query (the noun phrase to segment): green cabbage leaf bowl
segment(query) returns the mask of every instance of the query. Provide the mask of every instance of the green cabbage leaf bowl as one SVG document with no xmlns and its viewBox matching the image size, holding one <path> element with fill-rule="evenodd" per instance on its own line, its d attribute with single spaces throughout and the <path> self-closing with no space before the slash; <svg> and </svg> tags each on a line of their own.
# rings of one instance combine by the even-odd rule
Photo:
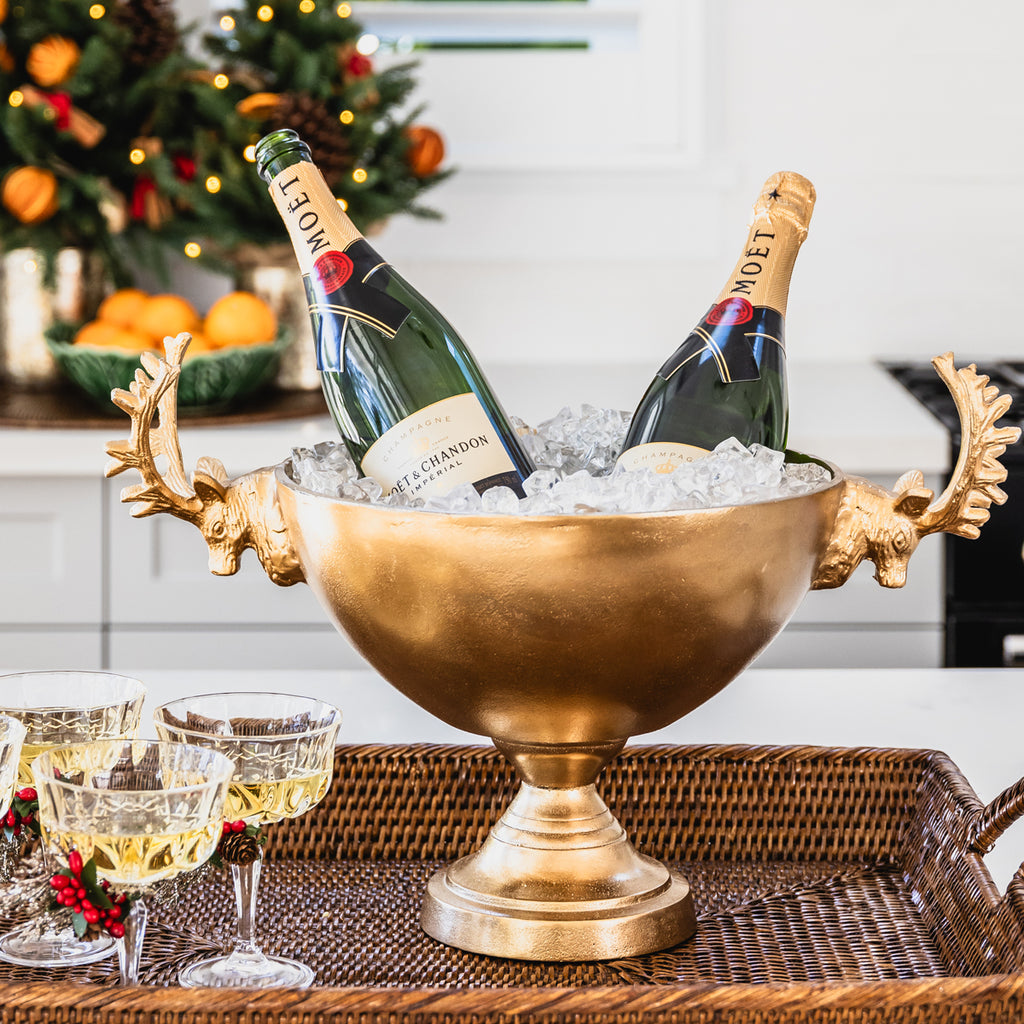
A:
<svg viewBox="0 0 1024 1024">
<path fill-rule="evenodd" d="M 283 327 L 274 341 L 264 344 L 231 347 L 186 357 L 182 366 L 178 389 L 178 409 L 183 416 L 223 412 L 264 390 L 275 378 L 289 340 L 287 332 Z M 52 325 L 45 334 L 48 349 L 62 373 L 100 407 L 113 412 L 110 394 L 114 388 L 128 389 L 141 365 L 139 353 L 115 348 L 107 349 L 73 344 L 73 339 L 81 324 L 59 322 Z"/>
</svg>

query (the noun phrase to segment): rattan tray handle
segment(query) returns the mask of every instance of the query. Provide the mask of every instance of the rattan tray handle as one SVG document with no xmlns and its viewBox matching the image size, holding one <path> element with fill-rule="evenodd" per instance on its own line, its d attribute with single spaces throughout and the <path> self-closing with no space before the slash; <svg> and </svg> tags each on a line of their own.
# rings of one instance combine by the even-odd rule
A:
<svg viewBox="0 0 1024 1024">
<path fill-rule="evenodd" d="M 1024 778 L 1007 788 L 989 803 L 978 817 L 973 826 L 969 848 L 971 852 L 986 854 L 993 848 L 997 839 L 1024 813 Z"/>
</svg>

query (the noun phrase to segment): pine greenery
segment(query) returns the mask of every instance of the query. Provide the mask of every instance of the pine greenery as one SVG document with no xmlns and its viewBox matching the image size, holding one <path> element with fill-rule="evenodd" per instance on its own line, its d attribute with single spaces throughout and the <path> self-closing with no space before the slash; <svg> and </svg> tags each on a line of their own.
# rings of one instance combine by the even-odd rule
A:
<svg viewBox="0 0 1024 1024">
<path fill-rule="evenodd" d="M 222 151 L 223 200 L 231 205 L 252 241 L 282 240 L 280 221 L 260 182 L 254 189 L 251 168 L 238 162 L 236 154 L 274 128 L 291 127 L 298 131 L 357 227 L 364 231 L 398 213 L 435 218 L 438 213 L 418 202 L 422 193 L 447 177 L 452 171 L 439 169 L 418 177 L 409 166 L 407 129 L 421 116 L 422 106 L 403 109 L 415 89 L 414 62 L 402 62 L 379 68 L 374 60 L 359 53 L 356 46 L 366 29 L 349 15 L 338 14 L 348 6 L 319 0 L 314 5 L 297 0 L 243 0 L 242 6 L 224 12 L 227 28 L 205 37 L 204 45 L 231 82 L 226 90 L 243 112 L 253 93 L 280 98 L 276 108 L 247 117 L 236 110 L 224 127 L 233 144 Z M 319 119 L 304 119 L 294 100 L 300 96 L 322 113 Z M 340 165 L 334 181 L 327 163 Z"/>
<path fill-rule="evenodd" d="M 365 29 L 333 3 L 318 0 L 308 14 L 309 0 L 248 0 L 230 12 L 234 26 L 203 38 L 201 56 L 191 55 L 167 0 L 0 0 L 0 187 L 10 171 L 27 166 L 52 171 L 58 182 L 58 210 L 40 223 L 24 224 L 13 210 L 0 203 L 0 253 L 27 246 L 42 254 L 51 273 L 58 249 L 72 245 L 101 253 L 115 285 L 130 284 L 136 268 L 161 269 L 168 248 L 180 249 L 188 240 L 214 240 L 206 251 L 229 259 L 237 248 L 283 241 L 280 220 L 246 151 L 266 130 L 294 126 L 315 151 L 322 149 L 336 171 L 335 191 L 358 226 L 364 230 L 394 215 L 437 216 L 419 202 L 421 194 L 451 173 L 432 169 L 417 176 L 410 167 L 408 129 L 422 111 L 408 105 L 415 87 L 411 62 L 380 68 L 355 48 Z M 33 56 L 54 37 L 72 42 L 76 56 L 62 80 L 43 85 Z M 103 138 L 89 145 L 67 120 L 68 109 L 98 124 Z M 271 93 L 269 104 L 253 106 L 252 95 Z M 261 20 L 260 8 L 274 12 L 270 21 Z"/>
</svg>

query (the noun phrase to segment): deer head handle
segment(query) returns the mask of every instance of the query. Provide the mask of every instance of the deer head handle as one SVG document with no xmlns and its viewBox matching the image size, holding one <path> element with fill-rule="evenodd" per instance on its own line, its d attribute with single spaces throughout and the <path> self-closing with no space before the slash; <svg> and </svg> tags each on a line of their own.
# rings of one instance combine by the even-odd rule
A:
<svg viewBox="0 0 1024 1024">
<path fill-rule="evenodd" d="M 104 474 L 110 478 L 128 469 L 138 470 L 144 483 L 127 486 L 121 491 L 121 501 L 134 504 L 131 513 L 136 518 L 165 512 L 198 526 L 210 549 L 210 571 L 220 576 L 237 573 L 242 550 L 253 547 L 270 580 L 284 587 L 305 580 L 288 535 L 287 529 L 276 500 L 272 466 L 257 470 L 230 481 L 220 460 L 203 457 L 198 462 L 190 484 L 185 475 L 177 429 L 177 389 L 183 356 L 192 338 L 185 332 L 173 339 L 165 338 L 166 361 L 152 353 L 143 353 L 130 390 L 114 389 L 110 399 L 132 418 L 130 439 L 107 443 L 106 450 L 111 457 Z M 166 461 L 162 472 L 156 462 L 161 455 Z"/>
<path fill-rule="evenodd" d="M 925 485 L 920 471 L 908 471 L 898 480 L 892 493 L 859 477 L 847 477 L 829 544 L 816 570 L 812 590 L 840 587 L 864 558 L 875 562 L 875 578 L 885 587 L 898 587 L 905 585 L 908 560 L 923 536 L 941 531 L 973 539 L 990 516 L 991 503 L 1002 504 L 1007 496 L 998 486 L 1008 474 L 997 458 L 1021 436 L 1019 427 L 996 428 L 995 423 L 1008 410 L 1012 399 L 988 384 L 988 377 L 977 373 L 974 364 L 956 371 L 951 352 L 931 360 L 954 398 L 961 423 L 962 443 L 951 481 L 938 499 Z"/>
</svg>

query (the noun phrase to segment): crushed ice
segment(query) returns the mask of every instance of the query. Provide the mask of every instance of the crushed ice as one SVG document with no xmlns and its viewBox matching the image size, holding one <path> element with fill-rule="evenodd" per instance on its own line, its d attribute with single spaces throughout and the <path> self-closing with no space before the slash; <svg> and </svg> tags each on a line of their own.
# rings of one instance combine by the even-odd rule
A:
<svg viewBox="0 0 1024 1024">
<path fill-rule="evenodd" d="M 361 477 L 343 442 L 329 441 L 293 450 L 289 474 L 296 483 L 313 492 L 350 500 L 452 513 L 530 515 L 603 513 L 610 514 L 707 508 L 750 503 L 798 495 L 819 489 L 831 479 L 828 469 L 816 463 L 785 463 L 783 453 L 756 444 L 748 448 L 733 438 L 721 442 L 711 454 L 663 475 L 647 469 L 626 471 L 613 468 L 629 425 L 629 413 L 583 405 L 578 413 L 566 408 L 533 430 L 514 416 L 511 420 L 538 469 L 524 482 L 525 498 L 520 499 L 507 487 L 494 487 L 480 495 L 471 484 L 464 484 L 443 495 L 424 500 L 397 493 L 385 497 L 383 487 L 373 478 Z"/>
</svg>

